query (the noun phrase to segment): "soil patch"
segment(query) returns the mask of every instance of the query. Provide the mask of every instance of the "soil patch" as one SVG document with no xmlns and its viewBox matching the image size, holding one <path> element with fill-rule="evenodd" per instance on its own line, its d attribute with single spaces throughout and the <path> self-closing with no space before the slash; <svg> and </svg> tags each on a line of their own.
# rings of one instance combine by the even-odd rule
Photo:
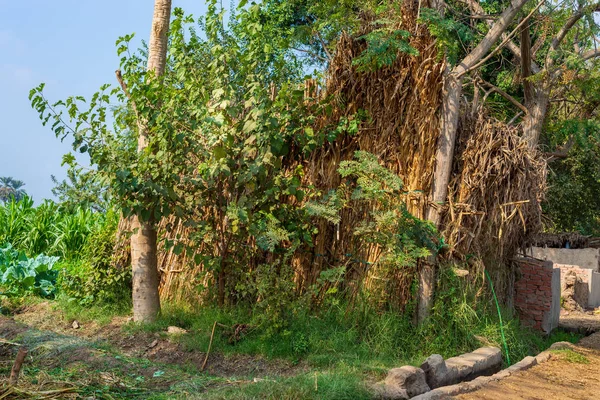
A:
<svg viewBox="0 0 600 400">
<path fill-rule="evenodd" d="M 562 399 L 579 400 L 588 400 L 597 399 L 600 392 L 600 377 L 598 373 L 600 366 L 600 332 L 583 339 L 574 347 L 573 352 L 580 354 L 576 357 L 569 357 L 567 353 L 555 352 L 549 360 L 526 371 L 518 372 L 503 380 L 489 384 L 480 390 L 467 394 L 457 396 L 457 399 L 470 400 L 493 399 L 514 400 L 518 399 L 537 400 Z"/>
<path fill-rule="evenodd" d="M 559 327 L 567 331 L 588 335 L 595 332 L 600 332 L 600 314 L 598 314 L 593 311 L 571 311 L 561 310 L 559 325 Z"/>
<path fill-rule="evenodd" d="M 55 332 L 60 334 L 78 337 L 97 343 L 108 343 L 126 356 L 145 358 L 153 362 L 190 367 L 200 370 L 206 356 L 204 352 L 187 350 L 181 345 L 158 333 L 144 332 L 137 332 L 133 334 L 124 333 L 123 327 L 131 320 L 127 317 L 115 317 L 107 324 L 101 325 L 94 321 L 79 321 L 80 328 L 75 330 L 72 326 L 73 321 L 64 319 L 60 310 L 55 309 L 50 302 L 44 302 L 22 309 L 13 319 L 38 329 Z M 261 356 L 240 354 L 228 355 L 211 352 L 205 370 L 208 374 L 219 377 L 286 377 L 293 376 L 308 370 L 305 363 L 294 364 L 287 360 L 267 359 Z"/>
</svg>

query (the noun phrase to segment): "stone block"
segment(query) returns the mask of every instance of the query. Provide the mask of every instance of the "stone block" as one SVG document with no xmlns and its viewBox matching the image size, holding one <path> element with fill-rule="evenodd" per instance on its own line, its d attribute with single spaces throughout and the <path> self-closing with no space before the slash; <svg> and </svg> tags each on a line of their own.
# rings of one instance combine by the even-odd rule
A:
<svg viewBox="0 0 600 400">
<path fill-rule="evenodd" d="M 456 382 L 458 377 L 457 368 L 448 368 L 442 356 L 438 354 L 433 354 L 425 360 L 421 366 L 421 368 L 425 373 L 427 382 L 430 388 L 433 389 Z"/>
<path fill-rule="evenodd" d="M 374 394 L 374 398 L 382 400 L 407 400 L 410 398 L 406 390 L 395 386 L 387 385 L 384 383 L 378 383 L 372 386 Z"/>
<path fill-rule="evenodd" d="M 575 347 L 572 343 L 564 341 L 560 342 L 556 342 L 551 345 L 549 349 L 550 350 L 558 350 L 571 349 L 571 350 Z"/>
<path fill-rule="evenodd" d="M 502 361 L 502 357 L 500 349 L 493 347 L 486 347 L 475 350 L 473 353 L 467 353 L 460 356 L 451 358 L 445 361 L 448 369 L 456 368 L 458 376 L 456 381 L 463 381 L 472 379 L 482 375 L 488 375 L 498 371 L 501 367 Z"/>
<path fill-rule="evenodd" d="M 387 376 L 384 381 L 385 385 L 393 388 L 404 389 L 410 398 L 428 392 L 430 389 L 427 383 L 425 374 L 422 369 L 411 366 L 403 366 L 405 367 L 395 368 L 389 371 Z"/>
<path fill-rule="evenodd" d="M 545 351 L 539 354 L 535 357 L 537 364 L 540 364 L 549 360 L 551 356 L 551 353 L 547 351 Z"/>
</svg>

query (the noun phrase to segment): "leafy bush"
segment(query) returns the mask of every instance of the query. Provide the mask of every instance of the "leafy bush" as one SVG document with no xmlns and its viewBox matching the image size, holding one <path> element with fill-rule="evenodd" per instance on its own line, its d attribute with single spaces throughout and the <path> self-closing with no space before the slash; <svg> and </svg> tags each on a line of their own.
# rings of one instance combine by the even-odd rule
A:
<svg viewBox="0 0 600 400">
<path fill-rule="evenodd" d="M 552 124 L 546 131 L 549 148 L 557 148 L 563 143 L 573 140 L 573 146 L 569 152 L 568 157 L 554 161 L 551 166 L 548 177 L 548 192 L 546 200 L 543 204 L 544 211 L 554 224 L 554 230 L 559 231 L 578 231 L 586 235 L 600 235 L 600 198 L 598 194 L 600 190 L 600 125 L 597 121 L 566 120 Z"/>
<path fill-rule="evenodd" d="M 131 271 L 127 266 L 120 268 L 113 265 L 113 252 L 119 216 L 114 210 L 108 210 L 103 223 L 95 226 L 93 231 L 88 234 L 86 241 L 81 250 L 81 257 L 64 264 L 64 271 L 60 279 L 60 289 L 66 297 L 83 305 L 110 303 L 119 303 L 128 302 L 131 294 Z"/>
<path fill-rule="evenodd" d="M 0 248 L 0 284 L 3 289 L 1 294 L 7 296 L 22 296 L 30 293 L 44 297 L 53 297 L 56 291 L 56 282 L 58 275 L 58 271 L 52 268 L 59 258 L 46 256 L 42 254 L 32 258 L 28 258 L 25 254 L 14 249 L 11 244 L 7 244 Z"/>
</svg>

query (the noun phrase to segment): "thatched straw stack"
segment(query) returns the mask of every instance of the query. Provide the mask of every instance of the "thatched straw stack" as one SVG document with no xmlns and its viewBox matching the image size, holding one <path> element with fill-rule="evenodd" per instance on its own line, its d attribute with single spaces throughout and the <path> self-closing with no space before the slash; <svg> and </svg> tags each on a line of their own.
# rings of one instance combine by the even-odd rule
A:
<svg viewBox="0 0 600 400">
<path fill-rule="evenodd" d="M 525 141 L 521 139 L 518 129 L 480 114 L 476 119 L 463 121 L 460 137 L 459 150 L 455 164 L 455 174 L 449 188 L 450 203 L 445 216 L 443 234 L 449 246 L 449 254 L 454 257 L 463 258 L 469 254 L 476 254 L 484 260 L 504 261 L 514 256 L 533 234 L 538 233 L 542 227 L 540 204 L 546 189 L 546 165 L 540 154 L 528 149 Z"/>
<path fill-rule="evenodd" d="M 359 71 L 354 62 L 367 48 L 366 40 L 359 38 L 380 27 L 372 15 L 363 15 L 362 27 L 356 35 L 342 34 L 329 67 L 324 95 L 332 97 L 335 107 L 333 114 L 317 122 L 322 126 L 335 125 L 343 118 L 352 118 L 358 111 L 366 111 L 369 117 L 361 123 L 358 134 L 339 137 L 336 141 L 316 151 L 306 163 L 307 181 L 323 191 L 336 188 L 340 183 L 338 169 L 341 161 L 352 159 L 356 151 L 363 150 L 377 155 L 383 164 L 402 178 L 409 212 L 423 219 L 428 204 L 427 197 L 431 187 L 436 143 L 439 135 L 439 112 L 442 101 L 442 80 L 445 64 L 438 56 L 438 51 L 426 25 L 417 23 L 417 3 L 405 2 L 399 15 L 390 15 L 388 20 L 397 21 L 395 26 L 387 26 L 392 30 L 403 30 L 411 33 L 409 44 L 419 52 L 418 56 L 399 53 L 393 64 L 373 71 Z M 376 246 L 361 247 L 353 233 L 357 223 L 368 218 L 368 210 L 355 208 L 344 212 L 339 226 L 332 226 L 325 221 L 317 221 L 320 234 L 314 239 L 315 247 L 311 253 L 298 256 L 296 267 L 300 287 L 307 287 L 314 282 L 322 270 L 347 262 L 348 279 L 372 285 L 386 282 L 384 290 L 401 303 L 408 301 L 410 283 L 415 271 L 397 271 L 395 276 L 379 276 L 374 268 L 381 251 Z"/>
</svg>

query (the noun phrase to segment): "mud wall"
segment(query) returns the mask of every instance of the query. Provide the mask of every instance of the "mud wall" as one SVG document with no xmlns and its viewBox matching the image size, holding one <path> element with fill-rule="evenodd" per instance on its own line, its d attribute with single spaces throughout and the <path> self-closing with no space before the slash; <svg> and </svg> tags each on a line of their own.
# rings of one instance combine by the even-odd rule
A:
<svg viewBox="0 0 600 400">
<path fill-rule="evenodd" d="M 586 269 L 590 269 L 596 272 L 600 272 L 599 268 L 600 258 L 600 249 L 591 248 L 579 249 L 553 248 L 532 247 L 528 251 L 528 255 L 534 258 L 551 261 L 556 264 L 575 265 Z"/>
</svg>

